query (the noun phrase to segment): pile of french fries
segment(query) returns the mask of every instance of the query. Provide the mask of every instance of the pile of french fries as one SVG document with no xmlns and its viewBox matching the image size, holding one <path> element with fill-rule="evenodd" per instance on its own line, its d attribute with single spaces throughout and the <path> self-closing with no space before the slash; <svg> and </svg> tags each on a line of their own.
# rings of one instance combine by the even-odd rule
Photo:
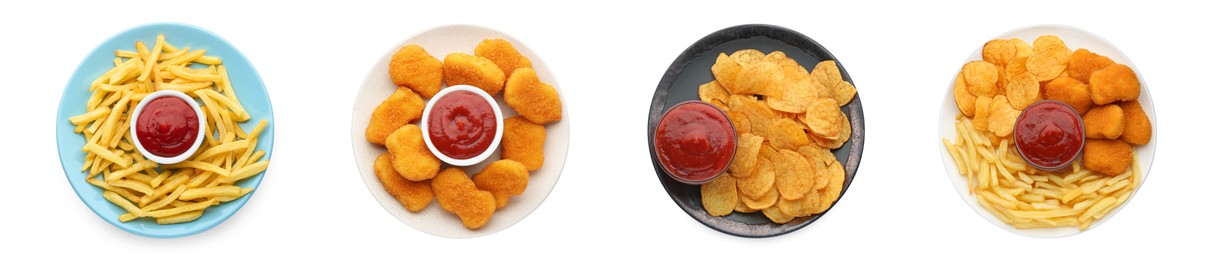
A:
<svg viewBox="0 0 1209 260">
<path fill-rule="evenodd" d="M 1081 168 L 1081 162 L 1072 163 L 1073 170 L 1069 173 L 1055 173 L 1042 171 L 1030 166 L 1016 151 L 1012 138 L 999 138 L 990 133 L 976 130 L 970 118 L 959 114 L 956 123 L 957 135 L 955 143 L 945 138 L 943 142 L 961 174 L 967 178 L 969 190 L 981 206 L 1005 223 L 1021 229 L 1060 227 L 1069 226 L 1085 230 L 1093 223 L 1126 202 L 1136 189 L 1141 179 L 1136 160 L 1131 163 L 1130 171 L 1114 176 L 1106 175 Z"/>
<path fill-rule="evenodd" d="M 267 125 L 267 120 L 262 120 L 248 133 L 238 125 L 252 118 L 239 102 L 220 58 L 205 55 L 205 50 L 176 47 L 166 42 L 163 34 L 159 34 L 153 47 L 149 48 L 141 41 L 135 42 L 136 51 L 116 50 L 113 68 L 92 82 L 89 89 L 92 93 L 86 105 L 87 112 L 68 119 L 75 127 L 74 132 L 82 134 L 87 141 L 82 150 L 86 153 L 82 170 L 88 173 L 87 182 L 102 189 L 104 198 L 127 211 L 117 219 L 124 222 L 148 216 L 160 224 L 184 223 L 198 219 L 206 208 L 240 198 L 254 189 L 236 186 L 235 182 L 265 172 L 269 160 L 261 160 L 266 152 L 255 150 L 259 136 Z M 161 90 L 177 90 L 199 100 L 206 122 L 205 140 L 191 158 L 176 164 L 160 165 L 145 158 L 134 145 L 130 131 L 134 107 L 149 94 Z M 209 65 L 203 69 L 189 68 L 195 64 Z"/>
</svg>

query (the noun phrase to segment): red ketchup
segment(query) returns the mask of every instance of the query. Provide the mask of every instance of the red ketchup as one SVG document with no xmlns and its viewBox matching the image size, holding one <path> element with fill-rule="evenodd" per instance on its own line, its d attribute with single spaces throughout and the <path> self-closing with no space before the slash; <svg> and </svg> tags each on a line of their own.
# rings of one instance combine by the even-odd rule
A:
<svg viewBox="0 0 1209 260">
<path fill-rule="evenodd" d="M 1017 120 L 1015 127 L 1014 135 L 1016 146 L 1023 158 L 1033 166 L 1043 170 L 1060 170 L 1070 165 L 1081 152 L 1085 141 L 1084 125 L 1078 113 L 1067 104 L 1052 100 L 1044 100 L 1033 104 L 1025 109 Z"/>
<path fill-rule="evenodd" d="M 434 103 L 428 121 L 428 133 L 433 146 L 443 154 L 453 159 L 469 159 L 479 155 L 486 151 L 494 140 L 497 126 L 494 112 L 490 104 L 484 98 L 469 91 L 455 91 L 445 95 Z"/>
<path fill-rule="evenodd" d="M 661 166 L 672 177 L 682 182 L 693 184 L 704 183 L 720 175 L 727 169 L 736 151 L 736 131 L 732 123 L 725 113 L 711 104 L 698 101 L 687 101 L 674 106 L 666 112 L 656 128 L 655 137 L 655 147 Z"/>
<path fill-rule="evenodd" d="M 173 96 L 163 96 L 146 103 L 136 122 L 136 130 L 140 144 L 148 152 L 159 157 L 174 157 L 180 155 L 189 150 L 199 136 L 199 124 L 198 115 L 191 105 L 181 98 Z"/>
</svg>

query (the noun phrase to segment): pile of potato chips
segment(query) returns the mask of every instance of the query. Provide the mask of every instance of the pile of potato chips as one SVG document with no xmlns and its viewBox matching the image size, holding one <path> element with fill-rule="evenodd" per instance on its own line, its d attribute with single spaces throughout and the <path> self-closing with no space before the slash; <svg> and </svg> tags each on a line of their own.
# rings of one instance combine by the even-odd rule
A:
<svg viewBox="0 0 1209 260">
<path fill-rule="evenodd" d="M 955 101 L 960 111 L 955 124 L 959 133 L 956 142 L 943 141 L 962 174 L 968 178 L 970 192 L 975 195 L 981 205 L 1005 223 L 1021 228 L 1035 228 L 1073 226 L 1085 229 L 1092 223 L 1125 202 L 1141 181 L 1131 145 L 1145 145 L 1151 138 L 1151 122 L 1137 101 L 1140 94 L 1140 82 L 1131 68 L 1088 50 L 1080 48 L 1072 52 L 1059 37 L 1051 35 L 1037 37 L 1032 44 L 1016 38 L 991 40 L 982 47 L 982 59 L 966 63 L 954 81 L 953 91 Z M 1069 105 L 1082 116 L 1087 138 L 1081 159 L 1072 164 L 1074 170 L 1069 173 L 1044 172 L 1028 165 L 1016 150 L 1012 136 L 1017 118 L 1023 109 L 1040 100 L 1057 100 Z"/>
<path fill-rule="evenodd" d="M 365 136 L 369 142 L 386 146 L 388 151 L 377 158 L 374 165 L 375 173 L 386 190 L 410 211 L 417 212 L 425 209 L 435 197 L 441 208 L 458 216 L 466 228 L 475 229 L 485 226 L 497 209 L 504 208 L 510 197 L 522 194 L 528 185 L 529 173 L 538 170 L 544 162 L 545 125 L 562 119 L 562 106 L 560 97 L 554 88 L 542 82 L 532 68 L 529 59 L 520 54 L 509 42 L 501 39 L 486 39 L 478 44 L 473 55 L 462 53 L 452 53 L 446 56 L 443 62 L 432 56 L 419 45 L 408 45 L 401 48 L 393 55 L 389 67 L 389 76 L 399 88 L 373 111 Z M 413 122 L 421 119 L 425 102 L 445 86 L 470 85 L 481 89 L 493 96 L 503 92 L 504 102 L 519 114 L 504 120 L 501 144 L 502 158 L 487 165 L 472 177 L 460 168 L 442 164 L 426 146 L 421 129 Z"/>
<path fill-rule="evenodd" d="M 727 112 L 737 130 L 736 154 L 725 174 L 701 186 L 702 202 L 707 212 L 714 216 L 724 216 L 736 211 L 747 213 L 760 211 L 774 223 L 787 223 L 795 218 L 818 214 L 827 210 L 840 195 L 846 177 L 843 165 L 836 160 L 830 149 L 838 149 L 849 139 L 852 130 L 849 119 L 840 109 L 854 98 L 857 89 L 849 82 L 844 81 L 836 63 L 831 60 L 820 62 L 810 72 L 780 51 L 767 54 L 747 48 L 728 55 L 720 53 L 711 69 L 716 79 L 699 87 L 700 99 L 713 104 Z"/>
</svg>

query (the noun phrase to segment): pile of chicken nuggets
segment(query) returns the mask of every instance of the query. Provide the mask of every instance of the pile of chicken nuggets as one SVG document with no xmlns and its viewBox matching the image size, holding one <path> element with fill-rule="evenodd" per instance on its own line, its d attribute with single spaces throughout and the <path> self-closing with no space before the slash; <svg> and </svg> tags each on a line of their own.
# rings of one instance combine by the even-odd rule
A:
<svg viewBox="0 0 1209 260">
<path fill-rule="evenodd" d="M 369 143 L 386 146 L 388 152 L 378 156 L 374 163 L 375 174 L 387 192 L 393 196 L 410 212 L 421 212 L 435 199 L 442 209 L 457 216 L 466 228 L 477 229 L 487 224 L 495 211 L 506 206 L 510 197 L 522 194 L 528 185 L 530 172 L 540 169 L 544 160 L 545 125 L 562 119 L 562 104 L 557 91 L 539 79 L 529 59 L 516 50 L 509 41 L 501 39 L 486 39 L 478 44 L 473 55 L 465 53 L 450 53 L 442 61 L 432 56 L 422 47 L 414 44 L 403 46 L 392 57 L 389 64 L 389 77 L 397 87 L 394 93 L 376 107 L 365 130 Z M 502 158 L 488 163 L 480 172 L 470 175 L 460 168 L 441 163 L 425 144 L 419 124 L 427 100 L 431 98 L 444 86 L 469 85 L 477 87 L 493 96 L 503 92 L 504 103 L 516 111 L 517 115 L 504 120 L 501 142 Z"/>
<path fill-rule="evenodd" d="M 844 166 L 836 160 L 830 149 L 839 149 L 850 138 L 852 130 L 849 119 L 840 109 L 855 97 L 856 89 L 850 82 L 844 81 L 837 63 L 832 60 L 820 62 L 810 71 L 779 50 L 766 54 L 754 49 L 744 49 L 730 54 L 720 53 L 711 69 L 716 80 L 699 86 L 699 98 L 727 112 L 739 135 L 736 144 L 736 153 L 726 173 L 700 187 L 703 207 L 712 216 L 726 216 L 736 211 L 746 213 L 759 211 L 774 223 L 787 223 L 798 217 L 808 216 L 826 211 L 840 196 L 846 176 Z"/>
<path fill-rule="evenodd" d="M 1035 39 L 1032 45 L 1018 38 L 990 40 L 982 48 L 982 60 L 972 61 L 964 65 L 955 81 L 954 98 L 962 114 L 973 119 L 975 130 L 993 132 L 997 137 L 1009 137 L 1014 129 L 1015 120 L 1024 108 L 1039 100 L 1057 100 L 1069 105 L 1082 116 L 1087 137 L 1081 165 L 1093 171 L 1114 176 L 1125 172 L 1133 160 L 1133 145 L 1146 145 L 1151 139 L 1151 122 L 1137 101 L 1141 88 L 1137 75 L 1130 67 L 1083 48 L 1071 51 L 1059 36 L 1045 35 Z"/>
</svg>

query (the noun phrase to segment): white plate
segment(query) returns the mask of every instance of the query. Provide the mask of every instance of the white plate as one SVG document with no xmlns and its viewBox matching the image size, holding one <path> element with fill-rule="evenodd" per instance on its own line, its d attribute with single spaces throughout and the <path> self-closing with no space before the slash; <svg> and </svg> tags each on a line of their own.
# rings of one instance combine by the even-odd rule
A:
<svg viewBox="0 0 1209 260">
<path fill-rule="evenodd" d="M 1030 43 L 1039 36 L 1048 35 L 1055 35 L 1061 38 L 1072 51 L 1079 48 L 1083 48 L 1109 58 L 1116 62 L 1131 67 L 1137 75 L 1142 90 L 1138 101 L 1150 119 L 1153 131 L 1151 140 L 1147 145 L 1135 146 L 1135 158 L 1138 162 L 1143 184 L 1152 164 L 1158 136 L 1157 118 L 1149 91 L 1140 71 L 1122 52 L 1107 41 L 1089 32 L 1068 26 L 1048 25 L 1039 25 L 1017 29 L 995 37 L 995 39 L 1018 38 Z M 1018 229 L 1002 222 L 979 204 L 974 196 L 970 196 L 967 180 L 958 172 L 956 164 L 945 148 L 941 140 L 937 140 L 944 166 L 957 192 L 973 210 L 993 224 L 1011 232 L 1032 237 L 1062 237 L 1077 234 L 1081 232 L 1078 228 L 1072 227 L 1029 229 Z M 952 86 L 955 83 L 951 81 L 946 87 L 945 95 L 942 99 L 938 123 L 940 139 L 954 140 L 956 136 L 955 122 L 954 118 L 960 113 L 953 98 Z M 1090 226 L 1090 230 L 1104 223 L 1129 203 L 1126 202 Z M 979 47 L 962 64 L 981 59 L 981 47 Z M 952 78 L 959 73 L 961 66 L 956 65 L 957 71 Z M 1141 189 L 1141 182 L 1137 188 Z M 1130 196 L 1131 200 L 1137 196 Z"/>
<path fill-rule="evenodd" d="M 354 103 L 351 134 L 354 156 L 362 178 L 371 193 L 385 209 L 401 221 L 421 231 L 442 237 L 463 238 L 483 236 L 505 229 L 521 220 L 536 209 L 551 192 L 561 173 L 568 150 L 570 117 L 566 105 L 568 101 L 553 75 L 539 57 L 519 41 L 503 33 L 482 27 L 463 25 L 453 25 L 434 28 L 411 37 L 386 51 L 369 72 Z M 415 213 L 407 211 L 396 199 L 386 192 L 373 171 L 373 162 L 378 155 L 387 152 L 385 147 L 369 143 L 365 137 L 365 129 L 368 124 L 372 111 L 396 89 L 388 74 L 389 61 L 398 48 L 408 44 L 418 44 L 435 57 L 442 60 L 448 53 L 461 52 L 472 54 L 478 43 L 488 38 L 500 38 L 509 41 L 522 54 L 530 59 L 535 70 L 541 80 L 559 90 L 563 115 L 562 120 L 546 125 L 545 157 L 543 166 L 530 174 L 529 185 L 523 194 L 511 198 L 507 206 L 496 211 L 488 224 L 476 230 L 466 229 L 456 215 L 445 211 L 434 201 L 423 210 Z M 496 150 L 484 163 L 462 168 L 470 174 L 477 173 L 485 164 L 500 159 L 500 151 Z M 501 94 L 496 96 L 505 118 L 517 115 L 513 109 L 504 104 Z M 442 168 L 451 167 L 447 164 L 442 164 Z"/>
</svg>

